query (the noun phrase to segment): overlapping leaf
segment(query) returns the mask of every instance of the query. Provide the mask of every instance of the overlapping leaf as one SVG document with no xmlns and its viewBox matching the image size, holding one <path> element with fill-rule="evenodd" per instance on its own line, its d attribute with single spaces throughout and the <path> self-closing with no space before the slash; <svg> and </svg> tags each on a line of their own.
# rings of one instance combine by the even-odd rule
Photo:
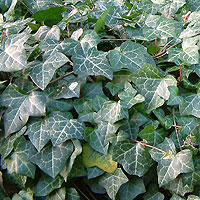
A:
<svg viewBox="0 0 200 200">
<path fill-rule="evenodd" d="M 124 140 L 126 141 L 119 142 L 114 148 L 113 155 L 113 159 L 119 163 L 122 164 L 123 167 L 126 172 L 131 175 L 136 175 L 140 177 L 142 176 L 148 171 L 152 164 L 152 161 L 148 153 L 145 149 L 145 147 L 138 143 L 134 144 L 134 143 L 128 140 Z"/>
<path fill-rule="evenodd" d="M 166 185 L 167 184 L 171 181 L 175 179 L 180 173 L 188 173 L 193 171 L 194 167 L 192 159 L 192 152 L 189 150 L 183 150 L 176 154 L 175 150 L 175 146 L 171 140 L 166 138 L 164 142 L 157 146 L 168 153 L 169 154 L 165 155 L 161 152 L 156 151 L 158 150 L 151 150 L 151 154 L 152 158 L 158 162 L 157 172 L 158 174 L 158 182 L 160 186 Z"/>
<path fill-rule="evenodd" d="M 25 49 L 24 44 L 28 39 L 30 36 L 30 35 L 26 33 L 23 33 L 19 34 L 15 34 L 8 36 L 5 40 L 3 44 L 0 48 L 0 71 L 9 72 L 11 72 L 21 70 L 27 68 L 27 58 Z"/>
<path fill-rule="evenodd" d="M 54 112 L 48 120 L 49 126 L 51 126 L 50 134 L 51 136 L 51 140 L 54 146 L 58 145 L 70 139 L 83 139 L 83 135 L 85 127 L 85 125 L 81 122 L 75 119 L 71 119 L 66 115 L 60 112 Z"/>
<path fill-rule="evenodd" d="M 120 168 L 118 168 L 115 172 L 114 174 L 110 174 L 106 173 L 106 174 L 102 176 L 99 182 L 100 185 L 105 188 L 110 198 L 114 200 L 119 189 L 121 185 L 127 182 L 128 182 L 128 178 L 126 176 Z"/>
<path fill-rule="evenodd" d="M 28 120 L 29 116 L 41 116 L 45 115 L 46 108 L 45 105 L 46 98 L 44 94 L 36 91 L 31 93 L 28 95 L 22 93 L 16 86 L 17 85 L 10 85 L 4 92 L 1 96 L 1 105 L 7 107 L 8 107 L 4 115 L 4 124 L 5 132 L 7 136 L 19 130 L 25 125 Z"/>
<path fill-rule="evenodd" d="M 55 147 L 49 146 L 48 146 L 41 151 L 31 157 L 31 162 L 32 162 L 40 167 L 40 169 L 53 178 L 55 178 L 63 168 L 66 162 L 66 161 L 70 156 L 73 151 L 73 146 L 71 142 L 66 142 L 59 145 Z"/>
<path fill-rule="evenodd" d="M 171 76 L 162 77 L 164 76 L 159 72 L 160 71 L 151 65 L 146 64 L 138 70 L 133 74 L 132 80 L 135 85 L 139 88 L 139 92 L 145 97 L 145 101 L 147 112 L 148 112 L 163 105 L 165 101 L 169 99 L 170 93 L 168 89 L 168 86 L 175 86 L 176 84 L 176 80 Z"/>
</svg>

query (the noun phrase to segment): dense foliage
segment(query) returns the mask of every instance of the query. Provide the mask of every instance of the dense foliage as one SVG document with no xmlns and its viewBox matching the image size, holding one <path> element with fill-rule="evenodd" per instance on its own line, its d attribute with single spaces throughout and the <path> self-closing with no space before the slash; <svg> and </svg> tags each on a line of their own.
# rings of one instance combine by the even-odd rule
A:
<svg viewBox="0 0 200 200">
<path fill-rule="evenodd" d="M 185 200 L 200 200 L 200 136 L 199 132 L 200 120 L 200 67 L 199 58 L 200 36 L 200 0 L 83 0 L 5 0 L 0 2 L 0 28 L 1 32 L 0 49 L 0 81 L 1 143 L 0 150 L 1 160 L 0 183 L 0 199 L 27 200 L 40 199 L 44 200 L 113 199 L 127 200 L 138 199 L 152 200 L 156 199 Z"/>
</svg>

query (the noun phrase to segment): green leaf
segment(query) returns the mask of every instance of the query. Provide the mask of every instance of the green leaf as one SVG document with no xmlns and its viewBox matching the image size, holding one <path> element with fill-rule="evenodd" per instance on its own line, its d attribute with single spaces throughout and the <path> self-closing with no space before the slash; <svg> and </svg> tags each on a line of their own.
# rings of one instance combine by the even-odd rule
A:
<svg viewBox="0 0 200 200">
<path fill-rule="evenodd" d="M 196 117 L 200 118 L 199 100 L 200 98 L 198 95 L 195 94 L 185 97 L 183 102 L 180 106 L 180 113 L 183 115 L 192 115 Z"/>
<path fill-rule="evenodd" d="M 139 93 L 140 91 L 141 95 L 145 97 L 145 104 L 147 111 L 148 112 L 159 107 L 163 105 L 165 101 L 169 99 L 170 93 L 168 89 L 168 86 L 172 86 L 176 85 L 176 80 L 171 76 L 170 75 L 165 77 L 160 73 L 160 71 L 151 65 L 147 64 L 144 65 L 138 70 L 133 74 L 132 80 L 135 85 L 139 88 Z"/>
<path fill-rule="evenodd" d="M 29 157 L 30 159 L 30 156 L 36 153 L 34 148 L 29 141 L 28 141 L 23 137 L 19 137 L 15 142 L 14 147 L 15 151 L 13 152 L 9 158 L 5 159 L 3 164 L 2 165 L 3 169 L 7 168 L 8 172 L 12 174 L 13 173 L 15 173 L 19 175 L 24 175 L 34 179 L 36 167 L 31 163 L 30 162 Z"/>
<path fill-rule="evenodd" d="M 139 103 L 143 102 L 145 100 L 143 96 L 139 94 L 136 95 L 137 92 L 128 81 L 127 83 L 126 81 L 124 91 L 120 92 L 119 96 L 118 94 L 119 97 L 126 106 L 127 104 L 128 109 L 129 109 L 136 104 Z"/>
<path fill-rule="evenodd" d="M 1 148 L 0 146 L 1 158 L 2 160 L 6 158 L 12 151 L 14 147 L 13 145 L 17 138 L 24 134 L 26 130 L 26 127 L 23 127 L 20 131 L 14 134 L 13 135 L 1 140 Z"/>
<path fill-rule="evenodd" d="M 165 137 L 166 137 L 167 134 L 166 133 L 163 129 L 155 130 L 154 126 L 153 125 L 149 125 L 147 126 L 146 126 L 143 130 L 139 132 L 138 136 L 143 139 L 149 144 L 155 146 L 163 142 Z"/>
<path fill-rule="evenodd" d="M 6 136 L 7 136 L 19 130 L 25 125 L 28 120 L 29 116 L 43 116 L 45 115 L 46 107 L 45 103 L 46 99 L 45 95 L 43 93 L 36 91 L 33 92 L 28 95 L 23 94 L 16 85 L 15 85 L 10 84 L 4 91 L 0 98 L 1 102 L 1 106 L 3 106 L 8 107 L 4 115 L 4 125 Z"/>
<path fill-rule="evenodd" d="M 30 121 L 27 128 L 27 134 L 30 140 L 37 150 L 39 151 L 47 144 L 50 139 L 49 130 L 51 129 L 47 126 L 47 122 L 46 120 L 38 119 L 34 119 Z"/>
<path fill-rule="evenodd" d="M 68 188 L 66 192 L 66 196 L 68 200 L 80 200 L 80 197 L 76 189 L 74 188 Z"/>
<path fill-rule="evenodd" d="M 124 140 L 126 141 L 122 141 L 116 144 L 113 151 L 113 159 L 119 163 L 122 164 L 123 167 L 126 172 L 131 175 L 136 175 L 140 177 L 142 176 L 148 171 L 152 164 L 152 161 L 149 156 L 147 151 L 146 151 L 144 146 L 138 143 L 133 143 L 133 142 L 129 140 Z"/>
<path fill-rule="evenodd" d="M 65 165 L 66 161 L 70 156 L 73 151 L 73 146 L 71 142 L 66 142 L 59 145 L 55 147 L 49 146 L 48 146 L 41 151 L 31 157 L 31 162 L 38 165 L 41 170 L 53 178 L 54 178 L 58 175 Z"/>
<path fill-rule="evenodd" d="M 74 151 L 70 157 L 69 161 L 68 161 L 63 169 L 60 173 L 60 174 L 64 179 L 66 183 L 67 181 L 67 179 L 71 171 L 74 164 L 75 160 L 77 157 L 78 156 L 82 153 L 82 147 L 80 141 L 76 139 L 77 140 L 72 139 L 73 144 L 75 149 L 74 150 Z"/>
<path fill-rule="evenodd" d="M 89 145 L 90 144 L 85 144 L 83 147 L 83 155 L 82 153 L 83 158 L 83 162 L 86 168 L 97 166 L 104 171 L 110 173 L 114 173 L 117 168 L 117 162 L 113 161 L 112 159 L 112 155 L 109 153 L 106 155 L 101 154 L 93 150 Z"/>
<path fill-rule="evenodd" d="M 0 48 L 0 71 L 9 72 L 11 72 L 21 70 L 27 68 L 27 59 L 24 43 L 29 39 L 30 35 L 26 33 L 23 33 L 19 34 L 14 34 L 9 36 L 5 39 L 3 44 Z"/>
<path fill-rule="evenodd" d="M 105 172 L 97 167 L 93 167 L 91 168 L 87 168 L 88 175 L 88 179 L 96 178 L 97 177 L 103 174 Z"/>
<path fill-rule="evenodd" d="M 69 60 L 64 54 L 57 52 L 55 52 L 54 55 L 51 56 L 46 60 L 44 62 L 36 61 L 31 64 L 32 67 L 30 72 L 30 76 L 33 81 L 40 89 L 44 90 L 48 84 L 51 80 L 56 70 L 69 61 Z"/>
<path fill-rule="evenodd" d="M 109 82 L 104 86 L 107 88 L 108 88 L 112 95 L 115 96 L 119 91 L 123 89 L 123 85 L 121 83 L 117 83 L 115 84 L 111 82 Z"/>
<path fill-rule="evenodd" d="M 194 171 L 194 167 L 192 157 L 192 153 L 191 151 L 186 149 L 181 151 L 176 154 L 175 147 L 172 141 L 171 140 L 166 138 L 164 142 L 161 144 L 157 146 L 159 148 L 169 153 L 166 156 L 162 153 L 158 152 L 158 150 L 154 149 L 150 150 L 151 155 L 153 159 L 157 162 L 158 162 L 157 172 L 158 176 L 158 182 L 160 186 L 166 185 L 167 184 L 171 181 L 175 179 L 179 174 L 184 173 L 188 173 Z"/>
<path fill-rule="evenodd" d="M 53 8 L 49 8 L 45 10 L 40 11 L 42 10 L 36 12 L 32 15 L 32 19 L 33 17 L 35 21 L 40 22 L 45 22 L 45 24 L 50 25 L 50 26 L 54 24 L 58 24 L 62 19 L 62 17 L 61 13 L 67 10 L 63 7 L 51 7 Z"/>
<path fill-rule="evenodd" d="M 182 96 L 178 96 L 178 87 L 174 86 L 169 86 L 168 88 L 170 93 L 169 100 L 168 98 L 167 105 L 171 106 L 178 105 L 179 105 L 183 102 L 183 98 Z"/>
<path fill-rule="evenodd" d="M 130 180 L 126 183 L 121 186 L 119 190 L 119 192 L 120 200 L 126 200 L 135 199 L 138 195 L 143 193 L 146 192 L 145 186 L 142 179 L 140 178 L 134 177 L 136 178 L 134 178 Z"/>
<path fill-rule="evenodd" d="M 122 69 L 127 69 L 132 72 L 136 71 L 138 69 L 146 63 L 148 63 L 146 58 L 148 54 L 147 55 L 147 50 L 143 45 L 130 41 L 126 41 L 120 46 L 120 50 L 119 48 L 109 51 L 109 59 L 112 67 L 114 71 L 118 71 Z"/>
<path fill-rule="evenodd" d="M 31 11 L 31 12 L 35 12 L 40 10 L 44 10 L 50 7 L 51 7 L 54 2 L 54 0 L 24 0 L 24 1 L 27 6 Z"/>
<path fill-rule="evenodd" d="M 200 197 L 199 197 L 195 195 L 189 195 L 187 199 L 188 200 L 199 200 L 200 198 Z"/>
<path fill-rule="evenodd" d="M 49 126 L 51 127 L 50 130 L 51 139 L 53 146 L 56 146 L 70 139 L 83 139 L 83 135 L 85 127 L 85 125 L 81 122 L 75 119 L 68 119 L 70 118 L 66 115 L 60 112 L 56 112 L 52 113 L 48 120 Z"/>
<path fill-rule="evenodd" d="M 76 55 L 72 56 L 72 59 L 74 63 L 73 70 L 74 68 L 74 73 L 79 75 L 86 76 L 90 75 L 94 75 L 99 76 L 97 75 L 102 75 L 111 80 L 112 80 L 113 76 L 113 73 L 110 66 L 109 67 L 109 63 L 106 57 L 106 53 L 98 51 L 96 48 L 97 47 L 92 47 L 82 54 L 74 54 Z"/>
<path fill-rule="evenodd" d="M 110 7 L 105 11 L 103 13 L 99 18 L 96 23 L 94 27 L 94 30 L 98 33 L 105 24 L 106 17 L 107 15 L 110 11 L 112 7 Z"/>
<path fill-rule="evenodd" d="M 53 194 L 52 193 L 49 197 L 50 200 L 56 200 L 54 199 L 61 200 L 65 200 L 66 194 L 66 189 L 67 188 L 63 187 L 59 189 L 57 189 Z"/>
<path fill-rule="evenodd" d="M 128 183 L 128 178 L 126 176 L 120 168 L 118 168 L 115 172 L 114 174 L 109 174 L 107 173 L 100 178 L 99 183 L 101 186 L 105 188 L 110 198 L 114 200 L 118 191 L 122 184 L 126 183 L 127 181 Z"/>
<path fill-rule="evenodd" d="M 97 115 L 96 122 L 103 121 L 112 123 L 112 124 L 122 119 L 128 119 L 128 112 L 126 108 L 123 108 L 122 104 L 121 106 L 121 101 L 116 102 L 112 101 L 106 101 L 103 105 L 101 109 L 98 111 Z"/>
<path fill-rule="evenodd" d="M 172 200 L 185 200 L 185 199 L 180 197 L 180 196 L 176 194 L 172 194 L 174 195 L 169 199 Z"/>
<path fill-rule="evenodd" d="M 164 187 L 164 188 L 169 190 L 171 193 L 175 193 L 179 195 L 184 196 L 185 194 L 193 191 L 193 188 L 187 185 L 188 184 L 184 185 L 183 182 L 183 181 L 181 177 L 179 177 L 171 181 L 167 184 Z"/>
<path fill-rule="evenodd" d="M 106 155 L 108 150 L 109 145 L 107 141 L 106 143 L 105 136 L 106 135 L 100 134 L 102 133 L 97 130 L 93 130 L 93 129 L 88 127 L 88 128 L 85 129 L 84 138 L 90 145 L 94 150 L 98 152 Z"/>
<path fill-rule="evenodd" d="M 36 186 L 36 191 L 35 196 L 41 197 L 39 196 L 45 196 L 49 194 L 55 189 L 60 188 L 63 182 L 63 178 L 62 178 L 59 176 L 55 177 L 57 178 L 52 178 L 48 176 L 43 174 Z"/>
</svg>

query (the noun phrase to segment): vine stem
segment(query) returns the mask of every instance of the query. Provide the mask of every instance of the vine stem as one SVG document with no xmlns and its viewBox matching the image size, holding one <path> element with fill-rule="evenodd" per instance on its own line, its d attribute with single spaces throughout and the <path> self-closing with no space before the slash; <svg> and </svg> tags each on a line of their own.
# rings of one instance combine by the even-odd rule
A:
<svg viewBox="0 0 200 200">
<path fill-rule="evenodd" d="M 128 139 L 134 142 L 138 143 L 144 146 L 149 147 L 156 150 L 161 152 L 165 155 L 169 154 L 165 151 L 161 149 L 154 146 L 148 144 L 144 142 L 136 140 L 130 138 Z"/>
<path fill-rule="evenodd" d="M 59 77 L 56 79 L 49 82 L 49 84 L 51 84 L 55 83 L 60 80 L 64 79 L 64 78 L 73 74 L 75 72 L 73 71 L 70 72 L 64 75 Z M 33 89 L 28 92 L 28 93 L 32 93 L 30 92 L 41 90 L 39 89 L 41 88 L 37 87 Z"/>
<path fill-rule="evenodd" d="M 193 131 L 200 126 L 200 124 L 198 124 L 191 130 L 190 135 L 192 135 Z"/>
<path fill-rule="evenodd" d="M 180 143 L 179 135 L 178 130 L 178 129 L 181 127 L 177 126 L 175 116 L 175 111 L 174 110 L 176 109 L 173 108 L 173 118 L 174 126 L 175 130 L 178 143 L 180 150 L 182 150 Z"/>
</svg>

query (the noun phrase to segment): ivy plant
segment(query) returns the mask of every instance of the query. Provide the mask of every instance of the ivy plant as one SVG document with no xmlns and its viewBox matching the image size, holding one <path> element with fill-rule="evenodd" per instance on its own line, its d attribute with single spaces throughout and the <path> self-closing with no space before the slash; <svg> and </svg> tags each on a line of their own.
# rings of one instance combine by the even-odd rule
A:
<svg viewBox="0 0 200 200">
<path fill-rule="evenodd" d="M 200 61 L 199 57 L 200 39 L 200 1 L 194 0 L 67 0 L 7 0 L 0 2 L 0 136 L 0 199 L 7 200 L 58 200 L 98 199 L 127 200 L 137 199 L 152 200 L 156 199 L 185 200 L 200 200 L 200 129 Z"/>
</svg>

